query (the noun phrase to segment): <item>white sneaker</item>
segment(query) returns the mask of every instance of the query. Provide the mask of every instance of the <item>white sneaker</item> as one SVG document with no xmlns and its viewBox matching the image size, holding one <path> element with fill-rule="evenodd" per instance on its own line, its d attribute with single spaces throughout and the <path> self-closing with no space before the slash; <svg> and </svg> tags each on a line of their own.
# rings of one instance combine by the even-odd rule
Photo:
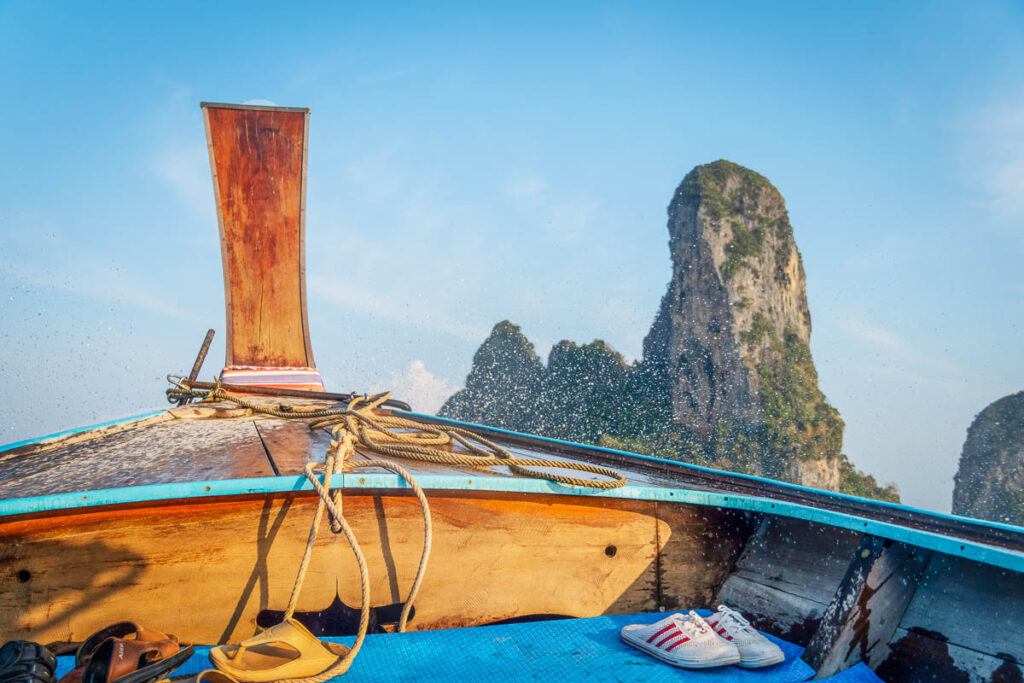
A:
<svg viewBox="0 0 1024 683">
<path fill-rule="evenodd" d="M 708 625 L 714 629 L 716 633 L 737 646 L 741 657 L 739 667 L 752 668 L 764 667 L 783 662 L 785 657 L 780 648 L 753 628 L 747 620 L 738 612 L 720 604 L 716 613 L 707 618 Z"/>
<path fill-rule="evenodd" d="M 692 669 L 701 669 L 736 664 L 742 660 L 737 646 L 721 638 L 696 612 L 691 611 L 687 614 L 673 614 L 651 625 L 628 625 L 622 628 L 620 636 L 624 642 L 675 666 Z"/>
</svg>

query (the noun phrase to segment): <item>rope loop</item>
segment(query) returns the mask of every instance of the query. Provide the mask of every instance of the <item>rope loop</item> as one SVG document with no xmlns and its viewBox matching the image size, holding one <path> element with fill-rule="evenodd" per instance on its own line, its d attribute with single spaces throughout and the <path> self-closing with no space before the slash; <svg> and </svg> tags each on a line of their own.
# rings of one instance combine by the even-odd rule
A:
<svg viewBox="0 0 1024 683">
<path fill-rule="evenodd" d="M 349 651 L 324 671 L 312 677 L 279 681 L 275 683 L 322 683 L 347 671 L 362 646 L 369 624 L 370 592 L 369 573 L 365 557 L 343 513 L 342 486 L 332 486 L 332 477 L 358 468 L 377 467 L 393 472 L 408 482 L 420 504 L 424 521 L 424 543 L 418 570 L 400 616 L 398 631 L 404 631 L 425 572 L 432 544 L 432 523 L 429 506 L 425 493 L 409 472 L 393 461 L 382 458 L 356 461 L 357 445 L 377 455 L 406 460 L 482 470 L 503 466 L 516 475 L 544 480 L 562 485 L 603 489 L 619 488 L 626 483 L 624 476 L 612 469 L 575 461 L 518 458 L 506 448 L 465 428 L 423 424 L 379 409 L 391 396 L 391 392 L 351 397 L 345 409 L 324 409 L 285 405 L 269 406 L 226 393 L 218 376 L 213 389 L 203 390 L 190 387 L 186 378 L 168 374 L 167 400 L 196 399 L 202 402 L 228 401 L 257 413 L 285 419 L 308 419 L 310 430 L 330 429 L 330 441 L 323 462 L 307 463 L 302 471 L 317 493 L 317 505 L 284 619 L 292 618 L 296 609 L 324 513 L 328 514 L 331 531 L 344 535 L 355 556 L 359 568 L 361 592 L 360 620 L 355 642 Z M 553 469 L 589 473 L 603 479 L 583 478 L 554 473 Z M 465 452 L 456 452 L 456 444 Z"/>
</svg>

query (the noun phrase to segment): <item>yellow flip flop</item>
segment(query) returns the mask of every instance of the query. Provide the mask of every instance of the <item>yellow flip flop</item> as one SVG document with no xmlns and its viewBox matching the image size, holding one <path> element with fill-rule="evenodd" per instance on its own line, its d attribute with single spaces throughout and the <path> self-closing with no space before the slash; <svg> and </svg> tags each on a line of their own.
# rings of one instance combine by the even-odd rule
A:
<svg viewBox="0 0 1024 683">
<path fill-rule="evenodd" d="M 289 619 L 258 634 L 236 645 L 226 645 L 211 649 L 209 659 L 218 670 L 246 683 L 264 683 L 281 679 L 304 678 L 314 676 L 326 670 L 350 650 L 347 646 L 322 642 L 297 621 Z"/>
</svg>

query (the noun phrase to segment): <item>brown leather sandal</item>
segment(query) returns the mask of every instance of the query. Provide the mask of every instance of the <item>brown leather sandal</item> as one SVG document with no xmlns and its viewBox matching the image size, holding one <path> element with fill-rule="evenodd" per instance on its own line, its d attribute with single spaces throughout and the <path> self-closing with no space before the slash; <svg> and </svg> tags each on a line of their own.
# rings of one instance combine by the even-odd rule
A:
<svg viewBox="0 0 1024 683">
<path fill-rule="evenodd" d="M 142 626 L 133 622 L 126 621 L 113 624 L 93 633 L 78 647 L 75 657 L 75 667 L 58 681 L 58 683 L 82 683 L 87 666 L 94 655 L 108 640 L 114 639 L 133 644 L 122 651 L 124 655 L 137 654 L 150 662 L 169 659 L 179 653 L 180 647 L 177 638 Z M 128 663 L 117 661 L 125 657 L 115 657 L 111 662 L 111 656 L 118 653 L 115 649 L 108 653 L 104 652 L 104 660 L 119 671 Z M 104 680 L 113 681 L 109 676 L 116 673 L 108 668 Z M 136 659 L 135 670 L 146 663 Z M 97 664 L 97 672 L 95 678 L 101 665 Z M 193 648 L 188 648 L 190 654 Z M 140 650 L 139 645 L 145 646 Z"/>
<path fill-rule="evenodd" d="M 194 651 L 191 646 L 184 649 L 178 649 L 176 644 L 172 652 L 166 644 L 159 648 L 157 643 L 112 637 L 104 640 L 89 658 L 82 675 L 82 683 L 151 683 L 165 677 L 191 657 Z"/>
</svg>

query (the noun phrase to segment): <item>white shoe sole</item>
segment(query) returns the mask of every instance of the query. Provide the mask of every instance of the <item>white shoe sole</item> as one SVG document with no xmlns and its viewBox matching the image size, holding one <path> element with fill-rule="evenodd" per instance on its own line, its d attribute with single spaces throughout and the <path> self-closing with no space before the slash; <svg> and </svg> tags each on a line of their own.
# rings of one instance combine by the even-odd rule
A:
<svg viewBox="0 0 1024 683">
<path fill-rule="evenodd" d="M 737 654 L 723 654 L 713 659 L 689 660 L 673 656 L 651 645 L 644 640 L 631 635 L 628 631 L 622 630 L 619 635 L 622 641 L 660 660 L 677 667 L 689 669 L 703 669 L 738 664 L 741 657 Z"/>
<path fill-rule="evenodd" d="M 781 663 L 785 661 L 785 655 L 779 652 L 757 658 L 741 659 L 737 666 L 744 668 L 761 668 Z"/>
</svg>

